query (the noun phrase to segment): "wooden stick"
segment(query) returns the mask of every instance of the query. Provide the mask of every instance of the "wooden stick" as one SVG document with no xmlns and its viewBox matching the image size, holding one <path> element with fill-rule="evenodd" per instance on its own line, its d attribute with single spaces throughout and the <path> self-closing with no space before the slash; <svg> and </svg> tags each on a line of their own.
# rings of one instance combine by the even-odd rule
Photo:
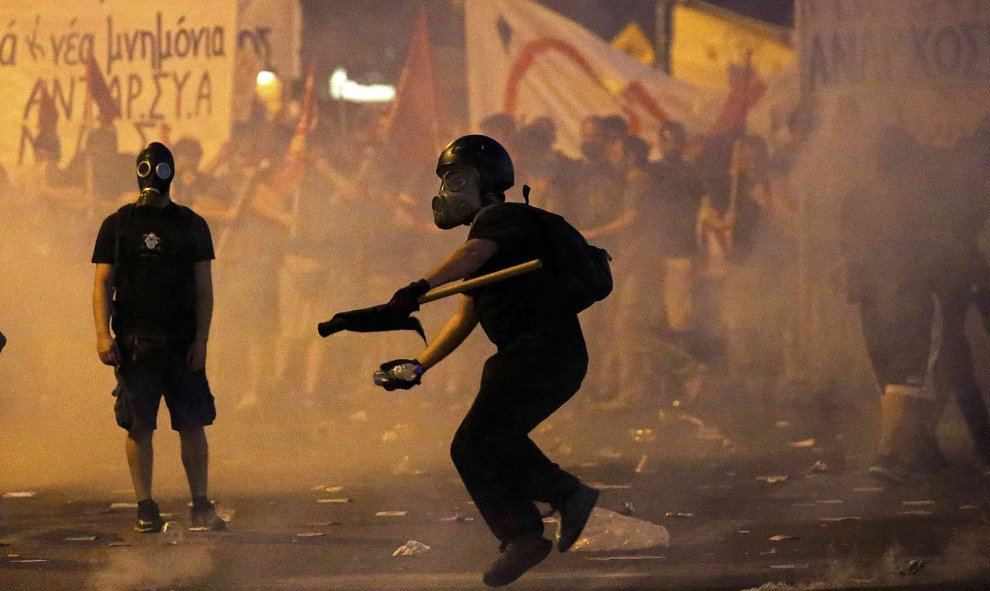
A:
<svg viewBox="0 0 990 591">
<path fill-rule="evenodd" d="M 538 258 L 530 261 L 475 278 L 455 283 L 449 283 L 430 290 L 429 292 L 419 298 L 419 304 L 427 303 L 453 295 L 466 292 L 473 289 L 535 271 L 542 268 L 542 263 Z"/>
</svg>

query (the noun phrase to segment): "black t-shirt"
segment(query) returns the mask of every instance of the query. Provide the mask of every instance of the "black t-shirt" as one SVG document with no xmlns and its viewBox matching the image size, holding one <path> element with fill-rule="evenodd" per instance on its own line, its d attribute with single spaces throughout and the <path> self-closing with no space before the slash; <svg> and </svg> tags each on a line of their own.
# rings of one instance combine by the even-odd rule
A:
<svg viewBox="0 0 990 591">
<path fill-rule="evenodd" d="M 576 315 L 561 313 L 553 304 L 549 295 L 552 291 L 543 272 L 538 271 L 489 285 L 471 292 L 475 300 L 482 327 L 491 341 L 499 347 L 504 347 L 524 336 L 535 336 L 550 332 L 562 323 L 576 323 Z M 497 252 L 470 277 L 475 277 L 543 257 L 542 236 L 534 219 L 525 210 L 528 206 L 516 203 L 502 203 L 486 207 L 477 216 L 472 224 L 468 239 L 486 239 L 494 241 L 498 246 Z"/>
<path fill-rule="evenodd" d="M 171 203 L 163 208 L 125 206 L 104 220 L 97 237 L 92 260 L 94 264 L 116 264 L 115 309 L 112 325 L 115 334 L 140 334 L 191 340 L 195 335 L 196 326 L 195 307 L 196 291 L 193 267 L 195 263 L 215 259 L 210 230 L 205 220 L 186 207 Z"/>
<path fill-rule="evenodd" d="M 658 229 L 658 235 L 664 255 L 670 257 L 690 257 L 696 253 L 696 227 L 703 198 L 708 191 L 699 173 L 688 162 L 663 160 L 651 165 L 653 194 L 651 199 L 655 205 L 655 219 Z"/>
</svg>

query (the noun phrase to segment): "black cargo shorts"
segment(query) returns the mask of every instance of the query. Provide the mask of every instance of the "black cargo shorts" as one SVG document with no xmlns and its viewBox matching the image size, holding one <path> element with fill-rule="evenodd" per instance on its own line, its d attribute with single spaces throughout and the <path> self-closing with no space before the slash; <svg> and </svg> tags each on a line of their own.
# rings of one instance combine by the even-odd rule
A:
<svg viewBox="0 0 990 591">
<path fill-rule="evenodd" d="M 118 425 L 128 431 L 153 430 L 157 428 L 157 414 L 163 396 L 170 414 L 172 429 L 178 431 L 212 424 L 216 416 L 214 397 L 210 390 L 205 370 L 191 371 L 186 370 L 186 354 L 189 342 L 125 335 L 116 339 L 121 355 L 121 365 L 115 369 L 117 384 L 113 394 L 116 399 L 114 409 Z"/>
</svg>

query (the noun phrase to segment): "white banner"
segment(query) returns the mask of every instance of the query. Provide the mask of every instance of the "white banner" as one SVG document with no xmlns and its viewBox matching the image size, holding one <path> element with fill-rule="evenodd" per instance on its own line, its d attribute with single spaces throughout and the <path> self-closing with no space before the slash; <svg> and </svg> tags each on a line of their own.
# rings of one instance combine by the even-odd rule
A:
<svg viewBox="0 0 990 591">
<path fill-rule="evenodd" d="M 243 122 L 250 118 L 252 105 L 255 96 L 257 74 L 263 70 L 274 71 L 282 81 L 290 81 L 301 77 L 300 54 L 302 19 L 300 6 L 298 0 L 238 0 L 237 60 L 234 75 L 234 87 L 232 116 L 235 121 Z"/>
<path fill-rule="evenodd" d="M 990 109 L 990 0 L 900 0 L 896 2 L 838 2 L 834 0 L 797 0 L 798 41 L 802 91 L 841 100 L 876 120 L 904 125 L 917 138 L 934 143 L 947 143 L 976 126 Z"/>
<path fill-rule="evenodd" d="M 0 162 L 13 177 L 33 161 L 35 142 L 41 133 L 50 146 L 53 136 L 60 146 L 63 165 L 71 158 L 84 132 L 95 127 L 101 112 L 97 104 L 111 105 L 121 115 L 112 122 L 117 134 L 119 152 L 138 152 L 148 141 L 173 141 L 184 136 L 200 140 L 207 158 L 216 153 L 228 136 L 232 87 L 232 72 L 237 40 L 237 0 L 210 2 L 175 0 L 166 3 L 146 1 L 81 0 L 71 4 L 60 0 L 3 0 L 0 13 L 0 82 L 4 99 L 0 111 Z M 86 67 L 91 55 L 108 92 L 100 97 L 90 95 Z"/>
<path fill-rule="evenodd" d="M 634 132 L 649 140 L 654 140 L 656 127 L 665 120 L 679 120 L 692 133 L 707 132 L 718 115 L 726 93 L 694 87 L 676 80 L 630 57 L 575 23 L 528 0 L 467 0 L 465 8 L 470 118 L 474 129 L 485 116 L 501 112 L 510 113 L 521 123 L 543 115 L 553 118 L 558 128 L 558 147 L 572 155 L 578 154 L 580 120 L 591 114 L 623 114 Z"/>
<path fill-rule="evenodd" d="M 241 0 L 238 4 L 238 34 L 237 41 L 238 49 L 250 53 L 255 56 L 262 67 L 275 71 L 278 75 L 290 80 L 298 78 L 302 75 L 299 61 L 301 22 L 301 9 L 298 0 Z"/>
</svg>

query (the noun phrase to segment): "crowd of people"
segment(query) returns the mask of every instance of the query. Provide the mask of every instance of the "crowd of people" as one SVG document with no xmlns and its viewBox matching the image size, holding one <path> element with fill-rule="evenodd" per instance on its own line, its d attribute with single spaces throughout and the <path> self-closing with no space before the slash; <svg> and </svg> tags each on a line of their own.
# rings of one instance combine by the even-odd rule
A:
<svg viewBox="0 0 990 591">
<path fill-rule="evenodd" d="M 805 113 L 795 113 L 788 122 L 790 143 L 773 143 L 739 129 L 713 137 L 693 137 L 676 121 L 663 121 L 655 137 L 637 137 L 621 114 L 590 115 L 582 121 L 580 155 L 568 155 L 557 149 L 556 122 L 547 116 L 519 122 L 503 112 L 483 119 L 479 131 L 506 146 L 516 166 L 517 188 L 529 184 L 533 204 L 564 216 L 591 241 L 613 255 L 614 295 L 581 316 L 588 330 L 592 364 L 583 404 L 593 409 L 636 409 L 725 402 L 725 395 L 741 396 L 771 419 L 778 400 L 799 386 L 803 365 L 811 365 L 801 331 L 808 297 L 808 260 L 799 260 L 811 205 L 802 206 L 787 182 L 794 155 L 812 128 Z M 218 262 L 219 364 L 238 369 L 222 379 L 238 407 L 257 410 L 289 391 L 318 411 L 366 376 L 340 377 L 327 362 L 333 348 L 318 340 L 313 327 L 333 311 L 357 307 L 426 264 L 439 237 L 427 204 L 437 185 L 430 161 L 413 175 L 396 173 L 393 141 L 382 128 L 383 114 L 371 110 L 342 124 L 328 104 L 306 134 L 305 147 L 296 146 L 298 114 L 291 100 L 281 114 L 269 115 L 262 108 L 248 121 L 235 124 L 225 148 L 207 161 L 198 140 L 184 136 L 172 143 L 176 169 L 172 197 L 203 215 L 213 230 Z M 65 249 L 89 251 L 98 220 L 133 199 L 132 158 L 118 144 L 113 121 L 103 121 L 85 133 L 74 156 L 63 165 L 58 137 L 39 138 L 16 179 L 4 178 L 3 214 L 23 220 L 33 250 L 54 258 Z M 876 237 L 874 201 L 863 194 L 855 203 L 871 203 L 857 219 L 854 206 L 844 220 L 858 219 L 864 227 L 843 226 L 835 239 L 848 259 L 864 256 L 875 264 L 851 263 L 877 282 L 899 264 L 874 257 L 877 248 L 863 237 Z M 963 192 L 961 174 L 935 176 L 942 187 L 916 183 L 919 168 L 899 173 L 890 168 L 889 192 L 908 182 L 929 207 L 932 195 Z M 929 169 L 965 171 L 974 153 L 960 148 L 923 155 Z M 938 293 L 946 332 L 961 331 L 964 286 L 950 294 Z M 963 215 L 969 255 L 973 255 L 983 216 Z M 862 306 L 867 348 L 872 356 L 878 348 L 871 332 L 877 313 Z M 978 411 L 965 415 L 975 433 L 987 430 Z M 876 154 L 905 140 L 887 137 L 877 141 Z M 967 392 L 979 391 L 971 372 L 960 370 Z M 458 372 L 450 372 L 445 391 L 458 392 Z M 957 233 L 949 220 L 931 232 Z M 954 372 L 942 356 L 940 376 Z M 967 359 L 968 348 L 958 343 L 958 355 Z M 367 358 L 380 357 L 373 344 Z"/>
<path fill-rule="evenodd" d="M 588 116 L 581 124 L 581 157 L 573 159 L 555 150 L 555 124 L 545 116 L 519 126 L 506 114 L 496 114 L 481 122 L 481 131 L 505 143 L 517 157 L 520 179 L 533 187 L 533 204 L 561 213 L 591 241 L 615 254 L 616 296 L 584 317 L 601 338 L 595 343 L 600 371 L 594 372 L 596 407 L 615 408 L 664 405 L 696 399 L 712 376 L 760 376 L 758 388 L 769 395 L 782 386 L 786 335 L 773 325 L 787 325 L 788 310 L 780 308 L 781 292 L 796 261 L 788 254 L 788 241 L 793 240 L 794 207 L 789 197 L 775 194 L 773 176 L 780 173 L 764 139 L 740 130 L 704 140 L 690 136 L 678 121 L 663 122 L 656 137 L 644 138 L 631 133 L 627 121 L 620 115 Z"/>
</svg>

